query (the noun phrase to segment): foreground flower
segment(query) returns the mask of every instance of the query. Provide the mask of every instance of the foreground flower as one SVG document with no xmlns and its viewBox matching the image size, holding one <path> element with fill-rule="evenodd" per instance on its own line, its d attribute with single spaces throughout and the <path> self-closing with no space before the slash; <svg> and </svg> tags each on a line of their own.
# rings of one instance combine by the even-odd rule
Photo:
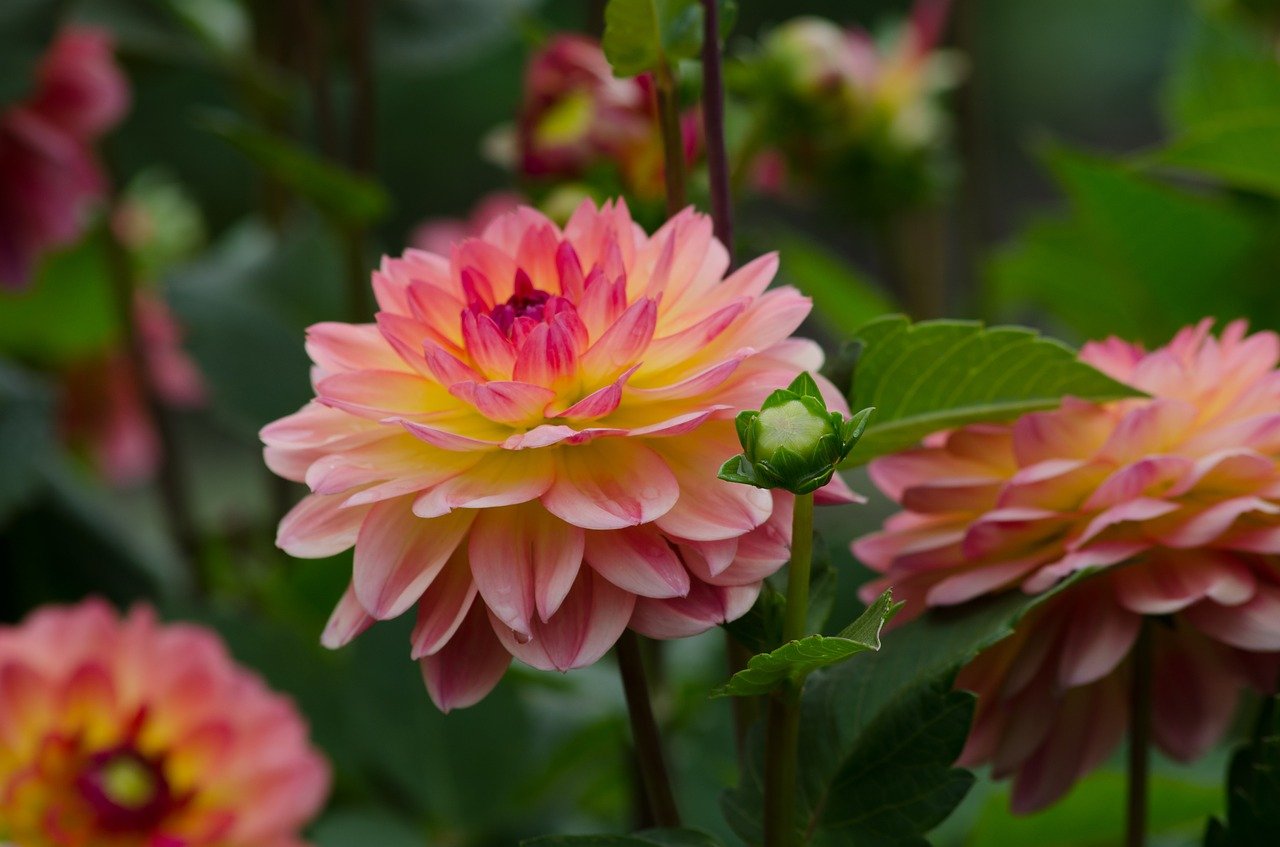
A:
<svg viewBox="0 0 1280 847">
<path fill-rule="evenodd" d="M 1059 410 L 1027 415 L 1012 425 L 971 426 L 931 438 L 924 447 L 871 463 L 872 478 L 883 491 L 906 507 L 879 532 L 854 544 L 855 554 L 885 577 L 864 588 L 869 598 L 891 583 L 911 614 L 1011 588 L 1039 594 L 1079 570 L 1103 569 L 1051 599 L 1020 624 L 1016 635 L 980 656 L 961 676 L 960 684 L 979 693 L 978 714 L 964 762 L 990 761 L 997 775 L 1014 775 L 1014 807 L 1024 811 L 1046 806 L 1110 754 L 1124 734 L 1130 652 L 1145 616 L 1155 617 L 1155 741 L 1168 755 L 1183 761 L 1200 755 L 1224 733 L 1245 683 L 1272 690 L 1280 645 L 1280 435 L 1280 338 L 1270 332 L 1247 336 L 1244 323 L 1233 323 L 1216 339 L 1209 320 L 1181 331 L 1168 346 L 1149 353 L 1117 339 L 1086 345 L 1080 359 L 1152 396 L 1102 405 L 1068 399 Z"/>
<path fill-rule="evenodd" d="M 277 542 L 294 556 L 327 557 L 355 545 L 353 582 L 324 635 L 326 645 L 341 646 L 375 621 L 419 608 L 413 643 L 433 699 L 444 709 L 475 703 L 496 684 L 513 655 L 536 668 L 568 670 L 600 659 L 627 626 L 658 639 L 694 634 L 746 612 L 764 579 L 786 561 L 792 497 L 717 481 L 718 466 L 738 450 L 733 417 L 823 358 L 816 344 L 788 337 L 808 313 L 810 302 L 788 287 L 766 292 L 778 264 L 769 254 L 724 277 L 729 258 L 704 216 L 687 209 L 649 237 L 632 221 L 624 204 L 582 205 L 562 231 L 540 213 L 526 207 L 492 222 L 481 238 L 456 243 L 449 257 L 410 249 L 402 259 L 387 259 L 373 280 L 380 311 L 376 325 L 320 324 L 308 333 L 317 401 L 263 430 L 267 462 L 278 474 L 307 483 L 313 492 L 282 521 Z M 826 496 L 847 499 L 850 494 L 836 478 Z M 832 389 L 831 408 L 847 409 Z"/>
<path fill-rule="evenodd" d="M 0 287 L 21 287 L 28 283 L 37 261 L 45 251 L 69 243 L 80 235 L 89 206 L 102 197 L 106 181 L 91 145 L 118 122 L 127 108 L 129 96 L 126 80 L 114 62 L 110 37 L 97 30 L 70 28 L 59 35 L 37 67 L 35 90 L 29 97 L 0 116 Z"/>
<path fill-rule="evenodd" d="M 148 479 L 155 471 L 161 455 L 159 438 L 128 351 L 117 347 L 71 366 L 62 374 L 59 419 L 62 437 L 70 444 L 85 451 L 96 468 L 114 485 L 127 485 Z M 147 357 L 149 378 L 160 402 L 175 409 L 201 406 L 207 396 L 204 381 L 197 367 L 181 347 L 182 329 L 163 301 L 139 293 L 135 306 L 135 328 Z"/>
<path fill-rule="evenodd" d="M 624 187 L 644 198 L 660 197 L 663 190 L 663 151 L 651 78 L 647 75 L 624 79 L 616 78 L 598 42 L 579 35 L 558 35 L 531 59 L 526 73 L 524 99 L 516 125 L 516 169 L 529 179 L 576 179 L 599 167 L 617 168 Z M 698 152 L 700 120 L 692 111 L 682 119 L 685 158 L 692 162 Z"/>
<path fill-rule="evenodd" d="M 102 602 L 89 601 L 73 607 L 50 607 L 35 612 L 21 626 L 0 628 L 0 839 L 27 847 L 297 847 L 299 830 L 321 807 L 329 782 L 328 766 L 308 744 L 306 727 L 290 703 L 269 691 L 257 677 L 234 665 L 214 633 L 191 625 L 159 625 L 150 609 L 137 608 L 122 620 Z"/>
</svg>

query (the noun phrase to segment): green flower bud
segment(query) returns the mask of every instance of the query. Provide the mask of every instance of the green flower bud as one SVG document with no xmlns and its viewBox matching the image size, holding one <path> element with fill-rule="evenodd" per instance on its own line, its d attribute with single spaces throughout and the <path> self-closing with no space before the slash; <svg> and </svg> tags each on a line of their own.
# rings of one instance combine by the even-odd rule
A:
<svg viewBox="0 0 1280 847">
<path fill-rule="evenodd" d="M 785 389 L 775 391 L 767 398 L 759 411 L 743 411 L 736 419 L 737 430 L 744 452 L 726 462 L 719 472 L 719 479 L 766 488 L 781 488 L 796 494 L 808 494 L 828 483 L 838 466 L 848 455 L 864 430 L 872 409 L 864 409 L 846 420 L 842 414 L 828 410 L 815 382 L 809 374 L 803 372 Z"/>
</svg>

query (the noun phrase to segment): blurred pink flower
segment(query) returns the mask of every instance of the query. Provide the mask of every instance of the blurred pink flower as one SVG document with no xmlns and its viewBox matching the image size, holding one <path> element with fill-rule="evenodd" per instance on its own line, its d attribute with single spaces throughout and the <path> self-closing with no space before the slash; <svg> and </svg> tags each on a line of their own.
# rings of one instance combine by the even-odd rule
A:
<svg viewBox="0 0 1280 847">
<path fill-rule="evenodd" d="M 787 560 L 792 498 L 717 480 L 718 465 L 739 450 L 732 416 L 823 360 L 816 344 L 790 337 L 811 306 L 791 287 L 765 292 L 777 269 L 776 255 L 763 256 L 725 277 L 730 262 L 707 217 L 686 209 L 649 237 L 633 222 L 625 205 L 586 203 L 562 230 L 534 209 L 522 208 L 492 222 L 481 237 L 456 243 L 448 256 L 410 249 L 401 259 L 385 259 L 372 284 L 381 310 L 376 325 L 319 324 L 308 333 L 317 401 L 263 429 L 266 462 L 277 474 L 307 483 L 312 492 L 281 523 L 277 543 L 292 555 L 325 558 L 355 545 L 353 582 L 322 637 L 327 646 L 340 647 L 373 623 L 418 608 L 412 646 L 433 699 L 443 710 L 473 704 L 496 684 L 513 656 L 537 668 L 565 670 L 591 664 L 608 650 L 627 626 L 657 639 L 690 635 L 743 614 L 758 594 L 761 581 Z M 837 481 L 824 493 L 847 501 L 853 494 Z M 831 389 L 832 408 L 848 409 Z"/>
<path fill-rule="evenodd" d="M 495 192 L 482 197 L 475 205 L 466 219 L 440 217 L 425 220 L 414 229 L 410 237 L 410 246 L 417 249 L 447 256 L 451 251 L 453 244 L 466 239 L 480 236 L 491 222 L 506 213 L 514 210 L 524 203 L 524 199 L 515 193 Z"/>
<path fill-rule="evenodd" d="M 991 761 L 998 775 L 1014 775 L 1014 807 L 1025 812 L 1051 803 L 1111 752 L 1123 734 L 1129 657 L 1143 615 L 1156 617 L 1156 743 L 1177 760 L 1195 758 L 1221 737 L 1245 682 L 1272 688 L 1280 645 L 1280 493 L 1280 338 L 1269 331 L 1248 336 L 1244 322 L 1231 323 L 1216 339 L 1207 320 L 1183 330 L 1166 346 L 1150 353 L 1115 338 L 1084 346 L 1080 359 L 1152 396 L 1099 405 L 1068 398 L 1058 410 L 1026 415 L 1011 425 L 970 426 L 930 438 L 923 447 L 871 463 L 875 483 L 906 510 L 888 519 L 883 530 L 854 543 L 856 556 L 886 576 L 863 588 L 868 598 L 889 584 L 908 604 L 908 615 L 1015 587 L 1038 594 L 1079 570 L 1102 570 L 1048 602 L 1019 626 L 1017 634 L 983 655 L 963 673 L 959 684 L 979 692 L 978 717 L 964 761 Z"/>
<path fill-rule="evenodd" d="M 69 27 L 56 38 L 37 68 L 35 89 L 30 98 L 12 107 L 0 117 L 0 286 L 19 287 L 26 285 L 42 252 L 74 241 L 81 232 L 88 208 L 106 192 L 105 177 L 91 145 L 121 119 L 129 104 L 127 81 L 113 59 L 111 37 L 103 31 Z"/>
<path fill-rule="evenodd" d="M 86 448 L 94 464 L 113 485 L 125 485 L 145 480 L 153 474 L 161 455 L 158 436 L 128 352 L 118 346 L 97 357 L 78 363 L 63 373 L 60 418 L 62 433 L 67 442 Z M 139 293 L 135 307 L 136 328 L 146 352 L 151 381 L 162 403 L 177 408 L 199 407 L 206 399 L 205 383 L 197 367 L 181 348 L 182 330 L 163 301 Z"/>
<path fill-rule="evenodd" d="M 72 607 L 42 607 L 19 626 L 0 628 L 0 836 L 24 847 L 218 847 L 300 847 L 299 831 L 322 806 L 329 787 L 329 767 L 309 743 L 306 725 L 290 702 L 268 690 L 259 678 L 234 664 L 215 633 L 193 625 L 159 625 L 151 609 L 139 606 L 122 620 L 106 604 L 91 600 Z"/>
<path fill-rule="evenodd" d="M 626 188 L 644 198 L 661 197 L 664 177 L 662 143 L 651 76 L 647 75 L 624 79 L 616 78 L 598 42 L 583 35 L 558 34 L 531 59 L 526 73 L 524 99 L 516 125 L 517 168 L 526 177 L 563 179 L 579 177 L 595 166 L 605 164 L 618 168 Z M 691 164 L 697 157 L 700 144 L 700 120 L 693 110 L 681 118 L 685 157 Z"/>
</svg>

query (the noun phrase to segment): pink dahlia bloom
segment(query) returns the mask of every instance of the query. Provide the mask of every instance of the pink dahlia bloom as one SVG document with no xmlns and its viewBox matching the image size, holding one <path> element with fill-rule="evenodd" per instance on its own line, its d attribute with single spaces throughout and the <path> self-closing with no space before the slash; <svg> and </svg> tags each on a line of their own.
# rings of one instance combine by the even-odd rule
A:
<svg viewBox="0 0 1280 847">
<path fill-rule="evenodd" d="M 38 257 L 49 249 L 69 243 L 80 234 L 88 208 L 105 193 L 105 179 L 92 147 L 95 141 L 119 121 L 128 107 L 129 95 L 126 79 L 114 62 L 110 36 L 98 30 L 69 28 L 59 35 L 39 64 L 33 95 L 0 115 L 0 286 L 21 287 L 28 282 Z"/>
<path fill-rule="evenodd" d="M 128 485 L 148 479 L 154 473 L 160 458 L 160 442 L 128 352 L 116 347 L 95 358 L 74 364 L 63 374 L 60 419 L 62 435 L 70 444 L 85 449 L 95 467 L 114 485 Z M 206 402 L 206 387 L 200 371 L 182 348 L 182 329 L 163 301 L 139 293 L 135 307 L 136 329 L 146 353 L 150 379 L 161 403 L 174 408 L 195 408 Z"/>
<path fill-rule="evenodd" d="M 644 197 L 659 197 L 663 189 L 663 152 L 651 76 L 617 79 L 598 42 L 585 36 L 561 34 L 531 58 L 526 74 L 524 99 L 517 122 L 516 141 L 518 170 L 532 178 L 574 178 L 601 164 L 617 167 L 628 189 Z M 694 161 L 700 144 L 698 115 L 691 111 L 684 116 L 682 125 L 686 159 Z"/>
<path fill-rule="evenodd" d="M 690 635 L 742 614 L 756 598 L 762 580 L 787 560 L 791 498 L 717 480 L 718 465 L 739 450 L 732 417 L 823 359 L 816 344 L 789 337 L 811 308 L 808 300 L 789 287 L 766 291 L 778 263 L 775 255 L 761 257 L 726 277 L 729 260 L 707 217 L 686 209 L 649 237 L 632 220 L 623 203 L 597 208 L 587 202 L 561 230 L 539 212 L 524 207 L 491 223 L 481 238 L 456 243 L 448 256 L 410 249 L 401 259 L 386 259 L 372 280 L 380 311 L 373 325 L 321 324 L 311 328 L 308 341 L 317 400 L 263 430 L 266 461 L 276 473 L 307 484 L 312 491 L 279 526 L 278 544 L 292 555 L 323 558 L 355 546 L 353 581 L 323 636 L 327 646 L 341 646 L 374 622 L 418 607 L 412 647 L 434 701 L 443 709 L 474 704 L 496 684 L 513 656 L 537 668 L 566 670 L 596 662 L 627 627 L 658 639 Z M 826 496 L 847 499 L 851 493 L 837 481 Z M 832 390 L 831 408 L 848 409 Z"/>
<path fill-rule="evenodd" d="M 1079 357 L 1104 372 L 1152 396 L 1100 405 L 1069 399 L 1057 410 L 1026 415 L 1011 425 L 971 426 L 930 438 L 923 447 L 871 463 L 875 484 L 906 509 L 887 520 L 884 530 L 854 543 L 856 556 L 886 576 L 864 588 L 868 598 L 891 583 L 912 614 L 1012 588 L 1039 594 L 1079 570 L 1101 571 L 1049 600 L 1022 623 L 1014 636 L 982 655 L 962 673 L 959 684 L 979 693 L 978 715 L 963 762 L 991 762 L 996 774 L 1014 776 L 1014 808 L 1031 811 L 1053 801 L 1110 754 L 1123 735 L 1130 653 L 1144 616 L 1155 618 L 1155 741 L 1170 756 L 1185 761 L 1204 753 L 1226 730 L 1244 684 L 1273 689 L 1280 648 L 1280 417 L 1280 338 L 1269 332 L 1247 336 L 1244 322 L 1232 323 L 1215 339 L 1209 320 L 1183 330 L 1165 347 L 1150 352 L 1116 339 L 1086 345 Z"/>
<path fill-rule="evenodd" d="M 494 192 L 483 197 L 477 202 L 466 219 L 450 218 L 433 218 L 424 221 L 415 228 L 410 237 L 410 244 L 413 248 L 443 255 L 449 254 L 454 243 L 469 238 L 480 236 L 491 222 L 501 216 L 518 208 L 525 202 L 518 194 L 504 192 Z"/>
<path fill-rule="evenodd" d="M 329 766 L 309 744 L 306 726 L 290 702 L 268 690 L 259 678 L 234 664 L 214 633 L 192 625 L 160 625 L 149 608 L 139 607 L 121 620 L 104 602 L 88 601 L 72 607 L 43 607 L 18 626 L 0 628 L 0 839 L 25 847 L 300 847 L 299 831 L 321 807 L 329 786 Z"/>
</svg>

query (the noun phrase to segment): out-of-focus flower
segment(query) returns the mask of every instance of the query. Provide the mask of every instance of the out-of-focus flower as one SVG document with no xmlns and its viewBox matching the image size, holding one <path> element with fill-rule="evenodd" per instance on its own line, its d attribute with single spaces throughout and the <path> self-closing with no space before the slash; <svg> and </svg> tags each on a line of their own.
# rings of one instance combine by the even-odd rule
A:
<svg viewBox="0 0 1280 847">
<path fill-rule="evenodd" d="M 660 198 L 664 189 L 663 151 L 652 79 L 648 74 L 626 79 L 616 78 L 598 42 L 582 35 L 558 35 L 532 57 L 526 72 L 523 103 L 516 123 L 512 166 L 523 176 L 536 180 L 581 179 L 597 168 L 615 169 L 623 187 L 644 199 Z M 685 158 L 691 163 L 696 160 L 700 145 L 700 120 L 693 110 L 681 118 Z"/>
<path fill-rule="evenodd" d="M 219 847 L 297 847 L 299 831 L 322 806 L 329 784 L 329 767 L 308 742 L 307 728 L 291 703 L 268 690 L 259 678 L 234 664 L 214 633 L 191 625 L 160 625 L 149 608 L 137 608 L 122 620 L 102 602 L 88 601 L 75 606 L 38 609 L 22 625 L 0 629 L 0 838 L 23 847 Z"/>
<path fill-rule="evenodd" d="M 959 78 L 959 64 L 954 54 L 937 48 L 951 0 L 918 0 L 909 22 L 879 42 L 859 27 L 846 30 L 829 21 L 813 17 L 798 18 L 775 29 L 765 40 L 762 51 L 743 78 L 749 94 L 767 105 L 760 115 L 763 130 L 757 140 L 765 146 L 761 155 L 784 157 L 789 175 L 826 187 L 832 177 L 849 177 L 839 184 L 857 184 L 862 194 L 898 193 L 895 203 L 915 203 L 935 178 L 936 155 L 947 139 L 950 124 L 939 99 Z M 867 182 L 873 178 L 885 184 L 883 193 Z"/>
<path fill-rule="evenodd" d="M 882 531 L 854 543 L 855 554 L 885 576 L 863 589 L 868 598 L 890 584 L 908 603 L 908 615 L 1015 587 L 1038 594 L 1078 571 L 1103 569 L 1050 599 L 1018 627 L 1017 635 L 984 654 L 962 674 L 961 684 L 979 692 L 978 719 L 964 760 L 992 762 L 998 775 L 1014 775 L 1014 806 L 1027 811 L 1050 803 L 1111 752 L 1123 733 L 1129 655 L 1144 616 L 1155 617 L 1155 740 L 1164 751 L 1181 761 L 1200 755 L 1222 735 L 1245 682 L 1272 687 L 1280 643 L 1280 409 L 1280 338 L 1271 332 L 1247 336 L 1244 322 L 1232 323 L 1215 339 L 1210 319 L 1181 331 L 1166 347 L 1150 352 L 1116 339 L 1085 345 L 1080 359 L 1152 396 L 1100 405 L 1069 399 L 1058 410 L 1026 415 L 1011 425 L 971 426 L 933 437 L 923 447 L 872 462 L 870 472 L 878 486 L 907 510 L 890 518 Z"/>
<path fill-rule="evenodd" d="M 716 469 L 738 449 L 732 416 L 823 359 L 816 344 L 789 337 L 811 308 L 793 288 L 765 290 L 775 273 L 777 256 L 763 256 L 726 277 L 729 260 L 707 217 L 687 209 L 649 237 L 633 222 L 625 205 L 585 203 L 561 230 L 535 209 L 523 208 L 491 222 L 481 238 L 456 243 L 448 256 L 414 250 L 384 262 L 372 281 L 380 309 L 376 325 L 319 324 L 308 333 L 317 401 L 262 430 L 267 464 L 282 476 L 307 483 L 312 491 L 281 523 L 277 543 L 292 555 L 321 558 L 355 546 L 353 581 L 322 639 L 339 647 L 375 622 L 418 608 L 412 647 L 434 701 L 444 709 L 474 704 L 496 684 L 513 656 L 537 668 L 566 670 L 595 662 L 627 627 L 658 639 L 691 635 L 744 613 L 757 596 L 761 581 L 787 560 L 792 496 L 721 482 Z M 837 478 L 822 494 L 841 501 L 852 496 Z M 832 408 L 847 409 L 836 391 L 824 384 Z"/>
<path fill-rule="evenodd" d="M 440 217 L 425 220 L 414 229 L 410 237 L 410 246 L 417 249 L 442 255 L 449 255 L 454 244 L 463 240 L 480 236 L 490 223 L 499 217 L 518 208 L 525 201 L 515 193 L 495 192 L 482 197 L 475 205 L 466 219 Z"/>
<path fill-rule="evenodd" d="M 97 468 L 114 485 L 126 485 L 144 480 L 153 474 L 160 457 L 159 441 L 143 391 L 138 384 L 131 356 L 119 345 L 93 358 L 68 366 L 63 375 L 59 418 L 63 436 L 70 444 L 84 448 Z M 146 354 L 152 385 L 162 403 L 177 408 L 199 407 L 206 399 L 205 383 L 198 369 L 181 347 L 182 334 L 180 326 L 162 301 L 140 292 L 135 302 L 135 328 Z"/>
<path fill-rule="evenodd" d="M 71 27 L 59 35 L 39 64 L 33 95 L 0 115 L 0 286 L 21 287 L 29 281 L 36 262 L 44 251 L 71 242 L 80 234 L 89 206 L 104 195 L 106 181 L 91 145 L 121 119 L 129 103 L 127 81 L 113 60 L 111 38 L 101 31 Z"/>
</svg>

